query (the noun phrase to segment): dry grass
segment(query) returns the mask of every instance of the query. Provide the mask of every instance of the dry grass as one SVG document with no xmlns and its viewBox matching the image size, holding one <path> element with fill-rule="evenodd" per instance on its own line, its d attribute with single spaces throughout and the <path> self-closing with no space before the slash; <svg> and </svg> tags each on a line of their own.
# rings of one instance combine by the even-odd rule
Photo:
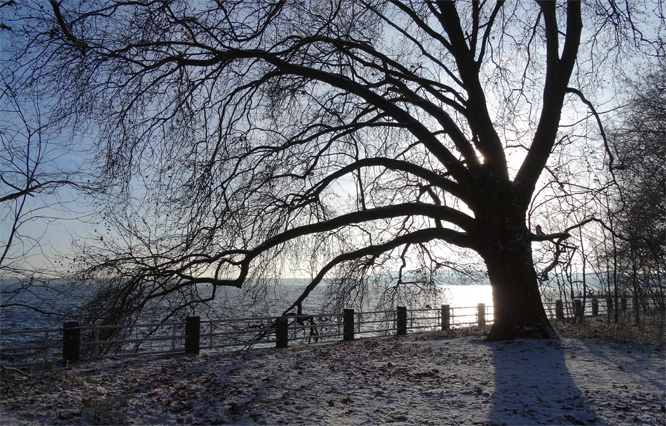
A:
<svg viewBox="0 0 666 426">
<path fill-rule="evenodd" d="M 416 333 L 413 334 L 414 338 L 426 340 L 428 339 L 448 337 L 465 337 L 470 336 L 483 337 L 487 335 L 490 329 L 490 326 L 481 327 L 477 326 L 470 326 L 468 327 L 461 327 L 453 328 L 447 331 L 438 330 L 434 331 L 428 331 Z"/>
<path fill-rule="evenodd" d="M 623 343 L 648 344 L 654 345 L 666 349 L 666 315 L 659 314 L 641 317 L 640 325 L 635 324 L 632 315 L 627 314 L 619 316 L 617 324 L 612 318 L 610 322 L 606 316 L 592 317 L 585 318 L 583 321 L 570 319 L 563 321 L 552 321 L 553 326 L 559 336 L 583 338 L 597 338 L 610 340 Z M 448 331 L 432 331 L 415 334 L 418 339 L 471 336 L 484 337 L 488 332 L 490 327 L 471 326 L 452 329 Z"/>
<path fill-rule="evenodd" d="M 658 314 L 641 317 L 640 323 L 636 324 L 632 315 L 628 314 L 619 315 L 617 324 L 612 317 L 610 320 L 604 316 L 592 318 L 586 318 L 582 321 L 575 321 L 571 320 L 561 321 L 554 321 L 553 325 L 559 335 L 564 336 L 587 338 L 602 338 L 624 343 L 651 344 L 660 347 L 666 347 L 666 315 L 662 314 Z"/>
</svg>

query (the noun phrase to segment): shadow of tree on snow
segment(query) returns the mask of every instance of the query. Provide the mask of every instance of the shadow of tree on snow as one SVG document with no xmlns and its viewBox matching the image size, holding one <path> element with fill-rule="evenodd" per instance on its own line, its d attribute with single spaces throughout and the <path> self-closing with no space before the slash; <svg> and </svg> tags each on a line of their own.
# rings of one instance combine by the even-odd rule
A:
<svg viewBox="0 0 666 426">
<path fill-rule="evenodd" d="M 606 424 L 587 407 L 586 399 L 574 382 L 566 366 L 561 341 L 526 341 L 518 340 L 511 342 L 501 342 L 491 344 L 495 367 L 495 388 L 491 400 L 492 406 L 488 420 L 491 425 L 525 425 L 548 424 L 567 425 Z"/>
</svg>

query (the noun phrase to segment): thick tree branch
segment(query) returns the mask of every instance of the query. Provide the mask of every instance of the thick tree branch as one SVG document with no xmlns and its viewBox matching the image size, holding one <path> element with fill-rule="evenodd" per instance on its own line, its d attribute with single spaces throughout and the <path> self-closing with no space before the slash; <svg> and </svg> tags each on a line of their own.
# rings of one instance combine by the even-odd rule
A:
<svg viewBox="0 0 666 426">
<path fill-rule="evenodd" d="M 581 91 L 575 88 L 567 87 L 567 92 L 575 95 L 588 107 L 595 118 L 598 127 L 600 132 L 609 161 L 609 169 L 612 175 L 614 168 L 614 157 L 611 151 L 607 138 L 605 130 L 600 117 L 594 106 L 584 95 Z"/>
<path fill-rule="evenodd" d="M 342 168 L 323 179 L 310 190 L 303 194 L 303 198 L 308 197 L 319 193 L 334 181 L 356 170 L 363 168 L 378 166 L 393 170 L 407 172 L 428 182 L 455 196 L 465 202 L 469 202 L 468 195 L 460 186 L 454 182 L 432 171 L 410 162 L 388 158 L 374 157 L 359 160 Z"/>
<path fill-rule="evenodd" d="M 326 232 L 350 225 L 377 220 L 394 218 L 404 216 L 424 216 L 454 224 L 465 230 L 471 230 L 474 226 L 474 220 L 465 214 L 449 207 L 420 203 L 406 203 L 355 212 L 340 216 L 333 219 L 291 229 L 269 239 L 246 253 L 239 265 L 240 269 L 237 279 L 225 280 L 216 279 L 209 281 L 221 285 L 240 286 L 249 273 L 251 262 L 259 255 L 279 245 L 302 236 Z M 447 229 L 440 229 L 437 235 L 447 235 L 449 240 L 453 240 L 453 236 L 465 246 L 471 246 L 471 241 L 464 233 Z M 223 252 L 213 257 L 195 261 L 188 265 L 186 269 L 198 263 L 210 263 L 224 259 L 229 253 Z M 166 264 L 159 267 L 168 271 Z M 209 280 L 202 278 L 203 282 Z"/>
<path fill-rule="evenodd" d="M 60 10 L 60 6 L 58 0 L 49 0 L 55 15 L 57 22 L 66 38 L 78 48 L 79 48 L 82 53 L 84 53 L 88 47 L 86 43 L 73 35 L 68 25 L 65 21 Z"/>
<path fill-rule="evenodd" d="M 559 39 L 560 35 L 557 27 L 556 2 L 542 1 L 540 3 L 546 30 L 546 74 L 544 84 L 542 109 L 540 119 L 531 146 L 525 159 L 516 176 L 514 182 L 519 194 L 518 199 L 519 204 L 527 208 L 537 182 L 547 162 L 556 138 L 567 86 L 574 67 L 583 27 L 581 16 L 581 6 L 579 1 L 569 1 L 567 5 L 567 31 L 561 59 L 559 55 Z"/>
<path fill-rule="evenodd" d="M 571 235 L 567 232 L 563 232 L 559 233 L 543 234 L 536 233 L 538 234 L 531 234 L 530 239 L 532 241 L 545 241 L 558 240 L 558 242 L 564 239 L 571 237 Z"/>
<path fill-rule="evenodd" d="M 23 196 L 33 196 L 33 193 L 37 192 L 45 188 L 63 186 L 67 185 L 72 186 L 78 186 L 77 184 L 71 181 L 67 180 L 51 180 L 37 183 L 28 187 L 6 195 L 0 197 L 0 202 L 3 202 L 19 198 Z M 3 178 L 2 181 L 9 185 Z"/>
<path fill-rule="evenodd" d="M 268 52 L 253 52 L 256 56 L 272 64 L 287 73 L 317 80 L 326 83 L 362 98 L 369 103 L 383 110 L 420 140 L 423 144 L 451 173 L 459 182 L 471 184 L 471 175 L 461 162 L 437 139 L 429 129 L 405 110 L 389 100 L 371 90 L 367 87 L 341 75 L 288 62 Z M 250 54 L 246 51 L 243 55 Z"/>
<path fill-rule="evenodd" d="M 412 233 L 399 236 L 387 243 L 369 246 L 350 252 L 339 255 L 325 265 L 307 286 L 299 297 L 289 308 L 285 310 L 284 314 L 288 313 L 295 308 L 300 312 L 302 303 L 324 278 L 331 269 L 342 263 L 368 256 L 377 256 L 404 245 L 413 244 L 424 243 L 435 240 L 442 240 L 463 247 L 471 247 L 469 239 L 464 235 L 458 232 L 446 229 L 436 228 L 429 228 L 416 231 Z"/>
</svg>

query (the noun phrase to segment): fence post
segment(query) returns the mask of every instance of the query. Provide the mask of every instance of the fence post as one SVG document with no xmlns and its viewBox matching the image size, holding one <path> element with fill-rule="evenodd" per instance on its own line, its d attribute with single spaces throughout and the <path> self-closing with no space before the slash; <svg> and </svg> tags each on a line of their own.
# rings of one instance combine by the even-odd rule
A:
<svg viewBox="0 0 666 426">
<path fill-rule="evenodd" d="M 405 307 L 399 307 L 401 306 L 397 307 L 397 334 L 400 335 L 406 335 L 407 333 L 407 308 Z"/>
<path fill-rule="evenodd" d="M 200 350 L 200 316 L 187 316 L 185 324 L 185 353 L 192 354 L 199 354 Z"/>
<path fill-rule="evenodd" d="M 451 305 L 442 305 L 441 310 L 442 319 L 441 328 L 442 330 L 446 331 L 450 330 L 451 323 L 450 306 Z"/>
<path fill-rule="evenodd" d="M 639 296 L 638 294 L 634 294 L 632 299 L 632 303 L 633 303 L 632 307 L 635 312 L 639 312 L 640 307 Z"/>
<path fill-rule="evenodd" d="M 596 297 L 592 299 L 592 315 L 596 317 L 599 313 L 599 302 L 597 298 Z"/>
<path fill-rule="evenodd" d="M 276 319 L 276 348 L 284 348 L 288 347 L 288 318 L 285 317 L 281 317 Z"/>
<path fill-rule="evenodd" d="M 95 338 L 94 345 L 94 357 L 98 357 L 101 356 L 100 345 L 100 331 L 99 327 L 95 327 L 94 330 L 94 340 Z"/>
<path fill-rule="evenodd" d="M 478 312 L 478 326 L 483 328 L 486 324 L 485 313 L 485 304 L 483 303 L 479 303 L 477 308 Z"/>
<path fill-rule="evenodd" d="M 45 332 L 44 341 L 44 348 L 43 352 L 44 362 L 46 364 L 48 364 L 49 350 L 49 331 Z"/>
<path fill-rule="evenodd" d="M 564 306 L 562 300 L 556 300 L 555 308 L 556 314 L 556 320 L 564 320 Z"/>
<path fill-rule="evenodd" d="M 584 314 L 582 301 L 579 299 L 575 299 L 574 302 L 574 317 L 582 319 L 584 315 Z"/>
<path fill-rule="evenodd" d="M 354 340 L 354 309 L 343 309 L 343 340 L 350 341 Z"/>
<path fill-rule="evenodd" d="M 63 350 L 62 352 L 63 364 L 66 365 L 70 362 L 78 361 L 80 357 L 80 330 L 79 323 L 75 321 L 64 322 L 63 331 Z"/>
</svg>

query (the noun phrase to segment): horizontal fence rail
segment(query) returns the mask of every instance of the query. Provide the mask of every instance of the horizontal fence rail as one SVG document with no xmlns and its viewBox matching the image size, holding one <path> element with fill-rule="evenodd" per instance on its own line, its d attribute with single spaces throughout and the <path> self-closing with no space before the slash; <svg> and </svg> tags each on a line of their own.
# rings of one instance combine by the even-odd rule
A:
<svg viewBox="0 0 666 426">
<path fill-rule="evenodd" d="M 0 362 L 3 366 L 22 367 L 61 363 L 66 364 L 86 359 L 177 353 L 192 353 L 273 347 L 286 347 L 290 344 L 303 344 L 355 339 L 359 337 L 382 336 L 474 326 L 482 327 L 493 323 L 493 306 L 479 305 L 470 307 L 453 307 L 444 304 L 439 308 L 413 309 L 402 307 L 392 310 L 361 312 L 346 308 L 343 313 L 255 317 L 212 320 L 202 320 L 197 316 L 191 316 L 182 321 L 125 325 L 81 325 L 75 321 L 65 322 L 62 328 L 15 330 L 2 331 L 0 338 Z M 585 305 L 581 299 L 574 299 L 573 303 L 543 303 L 550 319 L 562 320 L 576 317 L 606 315 L 613 311 L 613 299 L 587 298 Z M 630 310 L 633 303 L 623 296 L 618 303 L 622 311 Z"/>
</svg>

